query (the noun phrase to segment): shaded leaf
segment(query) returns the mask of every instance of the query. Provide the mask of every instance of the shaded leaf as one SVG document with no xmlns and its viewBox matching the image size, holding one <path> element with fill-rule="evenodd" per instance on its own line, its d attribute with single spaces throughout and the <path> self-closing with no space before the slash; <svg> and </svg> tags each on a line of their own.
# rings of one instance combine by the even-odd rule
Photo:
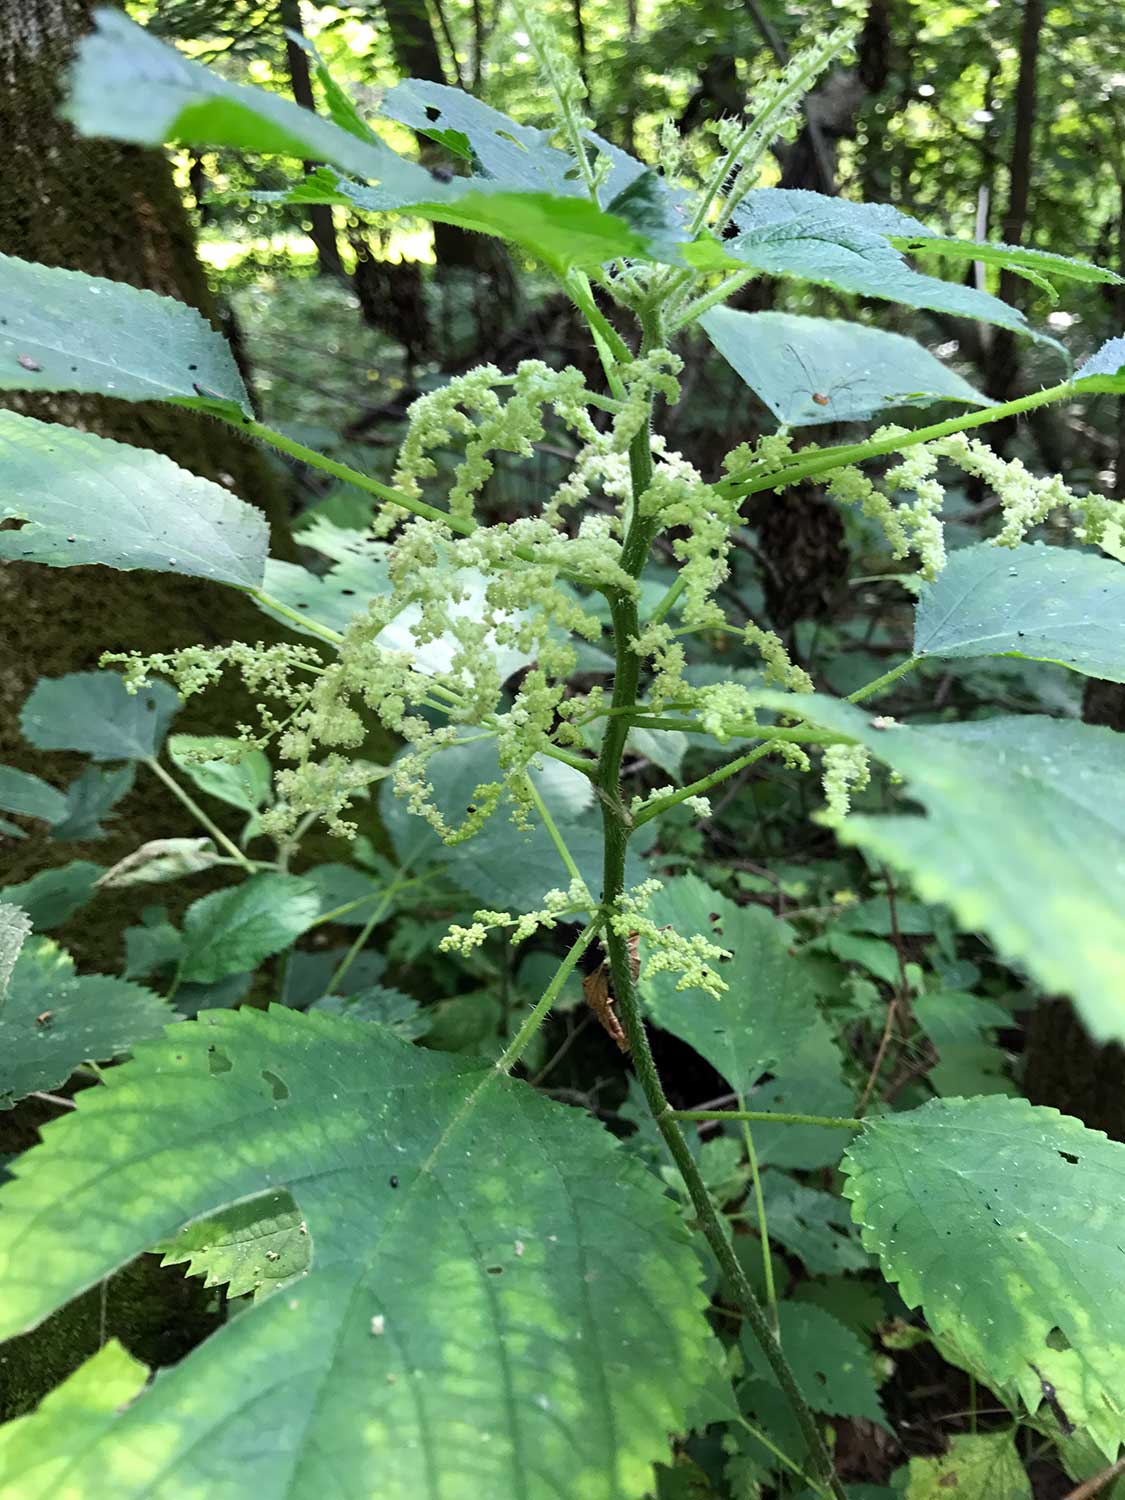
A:
<svg viewBox="0 0 1125 1500">
<path fill-rule="evenodd" d="M 62 1084 L 82 1061 L 108 1061 L 131 1048 L 135 1042 L 159 1033 L 176 1015 L 162 999 L 133 982 L 104 975 L 76 975 L 72 957 L 48 939 L 36 938 L 25 944 L 14 965 L 6 1003 L 0 1013 L 0 1108 L 8 1108 L 34 1090 L 50 1089 Z"/>
<path fill-rule="evenodd" d="M 1032 1413 L 1044 1402 L 1043 1381 L 1052 1383 L 1069 1422 L 1088 1428 L 1110 1458 L 1115 1456 L 1125 1414 L 1125 1309 L 1120 1292 L 1125 1253 L 1119 1226 L 1125 1187 L 1125 1147 L 1063 1115 L 1020 1099 L 995 1096 L 981 1099 L 933 1100 L 918 1109 L 870 1121 L 845 1155 L 846 1189 L 867 1244 L 910 1307 L 921 1305 L 931 1329 L 997 1392 L 1020 1396 Z"/>
<path fill-rule="evenodd" d="M 66 795 L 33 774 L 8 766 L 0 766 L 0 809 L 23 816 L 36 818 L 52 823 L 64 818 L 67 808 Z"/>
<path fill-rule="evenodd" d="M 412 1040 L 428 1035 L 433 1019 L 428 1010 L 423 1012 L 417 1000 L 396 989 L 376 984 L 346 995 L 326 995 L 312 1003 L 311 1010 L 343 1016 L 351 1020 L 385 1026 L 403 1039 Z"/>
<path fill-rule="evenodd" d="M 940 1095 L 979 1095 L 997 1093 L 1012 1094 L 1017 1090 L 1009 1074 L 1010 1057 L 995 1043 L 996 1029 L 1012 1025 L 1012 1016 L 996 1004 L 973 994 L 944 991 L 916 997 L 913 1006 L 915 1018 L 937 1050 L 938 1062 L 927 1073 L 928 1082 Z"/>
<path fill-rule="evenodd" d="M 262 583 L 269 537 L 265 515 L 221 486 L 179 467 L 163 454 L 0 410 L 0 456 L 5 478 L 0 517 L 24 521 L 18 529 L 0 531 L 0 558 L 62 567 L 97 563 L 119 570 L 143 569 L 209 579 L 246 589 Z"/>
<path fill-rule="evenodd" d="M 103 871 L 103 866 L 84 860 L 76 860 L 65 865 L 41 871 L 25 882 L 2 887 L 3 899 L 21 907 L 28 915 L 37 931 L 50 931 L 62 924 L 96 895 L 96 883 Z"/>
<path fill-rule="evenodd" d="M 987 398 L 913 339 L 857 323 L 774 312 L 749 313 L 717 306 L 699 320 L 712 343 L 783 425 L 801 426 L 866 419 L 886 407 L 929 405 L 936 401 L 952 401 L 978 406 L 990 405 Z"/>
<path fill-rule="evenodd" d="M 923 900 L 947 902 L 964 928 L 986 931 L 1004 957 L 1025 964 L 1046 990 L 1072 995 L 1087 1026 L 1099 1040 L 1125 1040 L 1125 913 L 1117 896 L 1125 871 L 1125 739 L 1108 728 L 1029 715 L 938 725 L 899 726 L 854 706 L 817 695 L 794 697 L 764 692 L 761 702 L 853 738 L 906 779 L 911 797 L 923 805 L 928 816 L 848 816 L 837 837 L 909 873 Z"/>
<path fill-rule="evenodd" d="M 65 814 L 50 830 L 52 839 L 59 841 L 82 841 L 106 837 L 106 831 L 99 823 L 132 788 L 135 777 L 135 767 L 130 764 L 111 769 L 89 766 L 68 786 L 65 796 Z"/>
<path fill-rule="evenodd" d="M 0 329 L 0 389 L 90 392 L 130 400 L 170 400 L 230 416 L 252 414 L 240 372 L 228 344 L 193 305 L 120 282 L 0 255 L 0 301 L 5 309 Z"/>
<path fill-rule="evenodd" d="M 728 987 L 719 1000 L 691 988 L 677 992 L 675 975 L 661 974 L 641 983 L 642 998 L 654 1023 L 681 1038 L 709 1061 L 736 1092 L 748 1093 L 763 1074 L 796 1048 L 807 1031 L 817 1025 L 816 990 L 811 971 L 788 951 L 795 939 L 791 928 L 762 907 L 736 907 L 694 875 L 671 881 L 653 897 L 647 912 L 658 926 L 668 925 L 684 936 L 702 932 L 733 955 L 716 969 Z"/>
<path fill-rule="evenodd" d="M 1049 661 L 1106 681 L 1125 682 L 1125 567 L 1107 558 L 1067 548 L 1023 544 L 1011 550 L 983 544 L 954 551 L 938 578 L 924 587 L 916 613 L 914 655 L 953 659 L 1003 655 Z"/>
<path fill-rule="evenodd" d="M 835 1416 L 862 1417 L 889 1431 L 876 1385 L 871 1352 L 851 1329 L 845 1326 L 819 1306 L 793 1301 L 781 1301 L 777 1308 L 780 1340 L 800 1390 L 813 1410 Z M 749 1377 L 772 1382 L 773 1374 L 756 1340 L 746 1331 L 740 1342 Z"/>
<path fill-rule="evenodd" d="M 150 1244 L 171 1241 L 185 1222 L 268 1191 L 290 1190 L 307 1224 L 315 1252 L 309 1274 L 280 1294 L 262 1298 L 161 1377 L 68 1476 L 75 1500 L 104 1496 L 109 1475 L 116 1500 L 143 1496 L 157 1482 L 183 1491 L 196 1482 L 198 1454 L 206 1451 L 208 1492 L 251 1492 L 265 1500 L 318 1500 L 325 1492 L 324 1454 L 331 1452 L 332 1487 L 408 1500 L 438 1486 L 444 1495 L 519 1494 L 530 1500 L 555 1500 L 563 1476 L 590 1500 L 644 1493 L 705 1379 L 709 1346 L 694 1252 L 672 1205 L 653 1178 L 594 1123 L 477 1063 L 411 1048 L 377 1028 L 279 1009 L 211 1014 L 147 1045 L 19 1161 L 19 1176 L 0 1192 L 0 1259 L 7 1293 L 0 1314 L 0 1335 L 22 1330 Z"/>
<path fill-rule="evenodd" d="M 316 886 L 310 880 L 278 873 L 269 872 L 252 875 L 237 886 L 201 897 L 188 908 L 183 921 L 180 979 L 206 984 L 254 967 L 265 958 L 288 946 L 318 918 L 320 907 Z"/>
<path fill-rule="evenodd" d="M 764 1177 L 763 1188 L 770 1239 L 800 1258 L 812 1275 L 833 1275 L 865 1269 L 870 1265 L 870 1258 L 860 1243 L 848 1215 L 847 1207 L 837 1195 L 808 1187 L 777 1171 L 770 1171 Z"/>
<path fill-rule="evenodd" d="M 156 756 L 169 723 L 179 707 L 179 697 L 171 686 L 157 679 L 133 695 L 127 691 L 124 678 L 116 672 L 104 671 L 69 674 L 58 679 L 41 678 L 25 702 L 19 720 L 24 737 L 37 749 L 81 751 L 95 761 L 146 760 Z"/>
</svg>

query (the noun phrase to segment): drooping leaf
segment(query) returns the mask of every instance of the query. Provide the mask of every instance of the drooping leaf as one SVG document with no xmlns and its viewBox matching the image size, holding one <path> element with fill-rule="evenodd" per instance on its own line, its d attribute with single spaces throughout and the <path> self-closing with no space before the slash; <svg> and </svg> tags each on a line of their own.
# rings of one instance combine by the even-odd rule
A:
<svg viewBox="0 0 1125 1500">
<path fill-rule="evenodd" d="M 77 750 L 97 761 L 146 760 L 155 757 L 161 745 L 168 725 L 179 706 L 179 697 L 169 685 L 157 679 L 133 695 L 127 691 L 124 678 L 114 671 L 80 672 L 53 679 L 40 679 L 22 707 L 20 723 L 24 737 L 39 750 Z"/>
<path fill-rule="evenodd" d="M 256 813 L 270 801 L 272 787 L 270 762 L 262 751 L 248 747 L 244 742 L 226 737 L 175 734 L 168 738 L 168 752 L 173 764 L 206 793 L 226 803 L 249 813 Z"/>
<path fill-rule="evenodd" d="M 866 1268 L 870 1261 L 849 1218 L 846 1206 L 836 1194 L 809 1187 L 778 1171 L 772 1170 L 765 1174 L 763 1189 L 770 1238 L 801 1259 L 812 1275 L 837 1275 Z"/>
<path fill-rule="evenodd" d="M 1115 336 L 1104 342 L 1099 348 L 1076 372 L 1072 382 L 1077 389 L 1092 394 L 1125 392 L 1125 336 Z"/>
<path fill-rule="evenodd" d="M 310 1262 L 310 1241 L 307 1227 L 289 1192 L 273 1192 L 228 1207 L 185 1226 L 170 1243 L 156 1247 L 163 1255 L 162 1265 L 187 1264 L 186 1274 L 202 1276 L 206 1287 L 226 1286 L 229 1298 L 270 1291 L 308 1269 Z"/>
<path fill-rule="evenodd" d="M 672 880 L 651 900 L 649 914 L 658 926 L 668 925 L 684 936 L 702 932 L 733 955 L 729 961 L 719 963 L 716 970 L 729 988 L 718 1000 L 695 989 L 677 990 L 675 975 L 659 974 L 641 984 L 642 997 L 654 1023 L 681 1038 L 707 1059 L 737 1092 L 748 1093 L 766 1071 L 796 1048 L 804 1035 L 818 1024 L 815 983 L 807 966 L 788 952 L 795 938 L 790 927 L 761 907 L 738 907 L 693 875 Z"/>
<path fill-rule="evenodd" d="M 23 816 L 37 818 L 52 824 L 65 817 L 67 806 L 65 794 L 33 774 L 8 766 L 0 766 L 0 809 Z"/>
<path fill-rule="evenodd" d="M 1028 544 L 1010 549 L 983 544 L 954 551 L 942 572 L 922 592 L 915 619 L 915 655 L 954 659 L 1001 655 L 1049 661 L 1102 680 L 1125 682 L 1125 567 L 1111 559 L 1067 548 Z"/>
<path fill-rule="evenodd" d="M 64 816 L 51 826 L 51 838 L 58 841 L 82 841 L 106 837 L 100 822 L 132 788 L 135 777 L 135 767 L 132 763 L 109 769 L 89 765 L 70 785 L 66 790 Z"/>
<path fill-rule="evenodd" d="M 594 1123 L 477 1063 L 411 1048 L 377 1028 L 278 1009 L 211 1014 L 145 1046 L 25 1156 L 0 1196 L 0 1260 L 5 1288 L 0 1335 L 24 1329 L 148 1245 L 172 1241 L 184 1223 L 267 1191 L 292 1193 L 314 1245 L 310 1274 L 230 1321 L 132 1404 L 70 1477 L 73 1500 L 102 1497 L 110 1474 L 115 1500 L 138 1500 L 158 1482 L 187 1493 L 206 1452 L 208 1494 L 252 1492 L 263 1500 L 319 1500 L 327 1486 L 403 1500 L 437 1489 L 449 1500 L 489 1494 L 555 1500 L 561 1486 L 592 1500 L 643 1494 L 705 1378 L 709 1346 L 693 1249 L 658 1184 Z"/>
<path fill-rule="evenodd" d="M 0 254 L 0 300 L 5 312 L 0 328 L 0 389 L 91 392 L 129 400 L 168 400 L 230 416 L 251 415 L 248 398 L 230 346 L 196 308 L 178 300 L 122 283 Z"/>
<path fill-rule="evenodd" d="M 934 1458 L 914 1457 L 910 1458 L 904 1500 L 1031 1500 L 1032 1488 L 1016 1449 L 1014 1430 L 991 1433 L 962 1434 L 951 1437 L 946 1453 Z"/>
<path fill-rule="evenodd" d="M 85 860 L 76 860 L 65 865 L 41 871 L 24 882 L 3 887 L 2 893 L 5 900 L 21 907 L 27 913 L 37 931 L 50 931 L 62 924 L 96 895 L 96 882 L 103 872 L 103 866 Z"/>
<path fill-rule="evenodd" d="M 145 1365 L 130 1355 L 116 1339 L 110 1339 L 40 1403 L 34 1412 L 0 1426 L 0 1500 L 61 1500 L 72 1468 L 81 1468 L 89 1452 L 111 1432 L 121 1413 L 144 1387 L 149 1373 Z"/>
<path fill-rule="evenodd" d="M 749 192 L 734 215 L 738 235 L 719 244 L 688 246 L 685 253 L 690 262 L 718 267 L 733 264 L 750 265 L 771 275 L 797 278 L 855 293 L 998 324 L 1025 333 L 1031 332 L 1022 313 L 989 294 L 964 285 L 924 275 L 910 268 L 891 238 L 907 224 L 925 228 L 884 206 L 856 203 L 803 190 L 765 188 Z"/>
<path fill-rule="evenodd" d="M 221 859 L 212 840 L 205 836 L 149 840 L 108 869 L 98 880 L 99 888 L 110 889 L 174 880 L 213 868 Z"/>
<path fill-rule="evenodd" d="M 0 518 L 25 522 L 17 529 L 0 531 L 0 559 L 34 562 L 57 567 L 100 564 L 119 570 L 143 569 L 203 578 L 247 588 L 259 587 L 263 579 L 269 530 L 263 514 L 218 484 L 184 470 L 162 454 L 0 410 L 0 461 L 6 478 L 0 502 Z"/>
<path fill-rule="evenodd" d="M 6 999 L 14 966 L 25 941 L 31 932 L 31 921 L 25 910 L 7 901 L 0 903 L 0 1010 L 2 1010 Z"/>
<path fill-rule="evenodd" d="M 990 401 L 913 339 L 857 323 L 774 312 L 749 313 L 717 306 L 699 320 L 710 341 L 784 426 L 793 426 L 866 419 L 883 408 L 895 406 L 925 406 L 937 401 L 951 401 L 978 406 L 988 405 Z"/>
<path fill-rule="evenodd" d="M 76 975 L 72 958 L 49 939 L 36 938 L 25 944 L 14 966 L 6 1003 L 0 1013 L 0 1108 L 8 1108 L 34 1090 L 57 1088 L 83 1061 L 107 1061 L 130 1049 L 135 1042 L 159 1033 L 175 1016 L 169 1006 L 155 994 L 129 981 L 104 975 Z"/>
<path fill-rule="evenodd" d="M 906 779 L 909 797 L 923 805 L 927 816 L 849 816 L 837 836 L 908 872 L 923 900 L 947 903 L 964 928 L 986 931 L 1003 956 L 1026 965 L 1046 990 L 1072 995 L 1088 1028 L 1101 1040 L 1125 1040 L 1125 913 L 1116 895 L 1125 871 L 1125 739 L 1106 727 L 1026 715 L 938 725 L 897 725 L 836 699 L 763 693 L 762 702 L 852 738 Z"/>
<path fill-rule="evenodd" d="M 1016 1098 L 935 1099 L 916 1110 L 871 1120 L 845 1155 L 846 1188 L 865 1240 L 909 1306 L 921 1306 L 931 1328 L 998 1392 L 1017 1393 L 1033 1413 L 1042 1405 L 1048 1381 L 1070 1423 L 1086 1427 L 1111 1457 L 1125 1429 L 1125 1311 L 1120 1294 L 1125 1253 L 1119 1226 L 1125 1191 L 1125 1147 L 1057 1112 Z"/>
<path fill-rule="evenodd" d="M 252 969 L 262 960 L 288 946 L 317 919 L 321 908 L 315 884 L 309 880 L 278 873 L 257 873 L 233 887 L 206 895 L 190 905 L 185 915 L 182 929 L 183 945 L 179 971 L 181 979 L 208 984 L 230 974 Z"/>
<path fill-rule="evenodd" d="M 836 1416 L 862 1417 L 886 1429 L 887 1424 L 874 1377 L 872 1355 L 857 1335 L 821 1307 L 785 1299 L 778 1304 L 779 1337 L 798 1384 L 812 1410 Z M 740 1342 L 748 1376 L 772 1382 L 772 1372 L 758 1344 L 747 1331 Z"/>
<path fill-rule="evenodd" d="M 82 133 L 153 145 L 176 141 L 203 147 L 232 147 L 324 162 L 362 181 L 350 181 L 323 167 L 291 193 L 275 195 L 285 201 L 340 202 L 377 212 L 400 210 L 516 241 L 559 270 L 575 265 L 597 265 L 618 256 L 644 255 L 649 241 L 622 216 L 602 210 L 588 198 L 576 166 L 565 153 L 543 145 L 526 154 L 541 164 L 549 151 L 552 167 L 543 173 L 551 189 L 530 188 L 527 164 L 512 152 L 511 176 L 448 177 L 400 157 L 375 137 L 339 125 L 271 92 L 230 82 L 165 46 L 113 10 L 97 12 L 98 30 L 80 43 L 66 114 Z M 445 90 L 441 104 L 427 107 L 459 120 L 468 111 L 475 133 L 494 112 L 461 91 Z M 413 92 L 442 87 L 410 80 L 399 95 L 400 113 L 415 113 Z M 496 114 L 495 139 L 526 129 Z M 423 122 L 432 128 L 434 122 L 423 105 Z"/>
</svg>

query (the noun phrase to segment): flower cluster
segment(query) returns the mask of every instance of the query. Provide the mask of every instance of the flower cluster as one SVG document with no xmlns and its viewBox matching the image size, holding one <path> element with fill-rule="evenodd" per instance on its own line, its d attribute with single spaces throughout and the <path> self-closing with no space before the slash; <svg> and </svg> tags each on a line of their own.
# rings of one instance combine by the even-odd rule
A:
<svg viewBox="0 0 1125 1500">
<path fill-rule="evenodd" d="M 823 787 L 827 804 L 821 818 L 830 827 L 840 827 L 850 810 L 852 792 L 865 789 L 870 783 L 870 761 L 866 748 L 856 744 L 834 744 L 825 747 L 823 754 Z"/>
<path fill-rule="evenodd" d="M 719 999 L 728 986 L 711 966 L 711 962 L 731 958 L 730 953 L 700 934 L 685 936 L 668 927 L 658 927 L 645 910 L 653 895 L 661 889 L 661 881 L 649 879 L 620 896 L 609 920 L 613 932 L 631 941 L 635 933 L 647 950 L 639 975 L 642 982 L 660 973 L 678 974 L 676 990 L 698 988 Z"/>
<path fill-rule="evenodd" d="M 540 929 L 553 930 L 560 920 L 572 919 L 576 914 L 592 912 L 596 905 L 585 883 L 575 878 L 566 891 L 554 888 L 544 895 L 542 908 L 516 916 L 509 912 L 481 909 L 474 912 L 472 925 L 466 927 L 454 923 L 438 945 L 441 951 L 467 955 L 482 944 L 491 931 L 513 928 L 510 942 L 515 945 L 527 939 Z"/>
</svg>

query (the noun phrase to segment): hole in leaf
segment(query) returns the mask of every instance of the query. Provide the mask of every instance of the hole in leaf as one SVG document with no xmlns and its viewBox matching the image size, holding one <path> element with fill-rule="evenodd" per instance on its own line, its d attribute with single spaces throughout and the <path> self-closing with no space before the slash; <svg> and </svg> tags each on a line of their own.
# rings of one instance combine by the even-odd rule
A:
<svg viewBox="0 0 1125 1500">
<path fill-rule="evenodd" d="M 486 1268 L 488 1275 L 499 1275 L 503 1274 L 503 1266 L 490 1266 Z"/>
<path fill-rule="evenodd" d="M 441 117 L 442 112 L 440 108 L 431 104 L 425 106 L 425 111 L 426 119 L 431 122 L 437 122 Z"/>
<path fill-rule="evenodd" d="M 1056 1326 L 1049 1331 L 1046 1341 L 1047 1346 L 1056 1351 L 1068 1351 L 1071 1347 L 1070 1341 L 1062 1330 Z"/>
<path fill-rule="evenodd" d="M 263 1069 L 261 1076 L 271 1087 L 272 1096 L 276 1101 L 290 1098 L 290 1090 L 283 1080 L 274 1072 Z"/>
<path fill-rule="evenodd" d="M 208 1047 L 208 1067 L 210 1074 L 215 1075 L 230 1071 L 233 1065 L 225 1053 L 213 1045 Z"/>
<path fill-rule="evenodd" d="M 1076 1155 L 1065 1151 L 1060 1150 L 1057 1154 L 1065 1161 L 1070 1164 L 1078 1164 L 1080 1158 Z"/>
</svg>

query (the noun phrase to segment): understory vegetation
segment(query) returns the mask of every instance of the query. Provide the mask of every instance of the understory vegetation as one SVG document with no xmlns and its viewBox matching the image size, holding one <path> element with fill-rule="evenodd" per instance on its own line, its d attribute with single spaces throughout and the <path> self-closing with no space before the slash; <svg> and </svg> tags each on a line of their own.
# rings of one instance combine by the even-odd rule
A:
<svg viewBox="0 0 1125 1500">
<path fill-rule="evenodd" d="M 385 5 L 389 41 L 364 33 L 368 7 L 236 6 L 237 19 L 177 0 L 97 12 L 56 83 L 50 118 L 69 141 L 170 167 L 210 288 L 2 243 L 0 288 L 0 563 L 39 629 L 75 653 L 16 694 L 0 814 L 0 1500 L 418 1500 L 932 1500 L 1125 1497 L 1125 1186 L 1120 1045 L 1125 1042 L 1125 460 L 1125 296 L 1113 249 L 1024 233 L 1040 7 L 1026 0 L 1019 50 L 997 44 L 987 89 L 1014 88 L 1007 236 L 946 209 L 942 130 L 919 83 L 894 119 L 832 112 L 849 80 L 884 98 L 870 71 L 880 7 L 823 6 L 799 37 L 749 3 L 762 54 L 740 74 L 735 11 L 716 7 L 694 93 L 673 97 L 684 16 L 654 30 L 645 86 L 641 18 L 516 0 L 497 12 Z M 972 69 L 952 22 L 926 45 L 951 77 L 937 101 L 961 119 Z M 1122 192 L 1121 72 L 1098 83 Z M 35 604 L 64 571 L 96 606 Z M 1092 89 L 1091 42 L 1047 16 Z M 1083 157 L 1071 140 L 1051 168 L 1067 191 Z"/>
</svg>

